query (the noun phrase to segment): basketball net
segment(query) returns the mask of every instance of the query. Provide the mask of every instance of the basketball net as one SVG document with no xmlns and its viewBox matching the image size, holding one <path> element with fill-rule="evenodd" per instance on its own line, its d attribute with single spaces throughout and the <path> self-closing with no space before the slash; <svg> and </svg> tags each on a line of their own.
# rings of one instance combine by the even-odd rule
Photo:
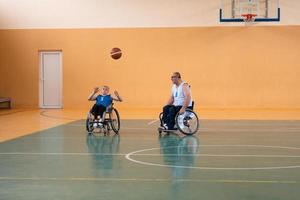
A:
<svg viewBox="0 0 300 200">
<path fill-rule="evenodd" d="M 249 14 L 244 14 L 240 15 L 242 16 L 246 26 L 249 25 L 253 24 L 255 21 L 255 19 L 257 15 L 255 14 L 247 13 Z"/>
</svg>

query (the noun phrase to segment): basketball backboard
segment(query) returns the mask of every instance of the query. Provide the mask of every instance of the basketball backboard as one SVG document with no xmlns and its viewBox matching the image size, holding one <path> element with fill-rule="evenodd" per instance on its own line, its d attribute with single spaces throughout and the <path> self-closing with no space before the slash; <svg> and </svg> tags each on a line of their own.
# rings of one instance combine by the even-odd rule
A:
<svg viewBox="0 0 300 200">
<path fill-rule="evenodd" d="M 220 22 L 244 22 L 243 16 L 250 14 L 256 15 L 255 16 L 255 22 L 273 22 L 280 21 L 280 13 L 279 0 L 221 0 L 221 4 L 219 13 L 220 17 Z"/>
</svg>

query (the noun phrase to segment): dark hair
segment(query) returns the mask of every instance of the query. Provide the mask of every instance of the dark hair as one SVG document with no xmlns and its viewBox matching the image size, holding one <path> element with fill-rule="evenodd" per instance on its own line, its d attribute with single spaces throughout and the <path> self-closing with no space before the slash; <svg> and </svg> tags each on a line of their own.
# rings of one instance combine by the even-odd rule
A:
<svg viewBox="0 0 300 200">
<path fill-rule="evenodd" d="M 181 74 L 178 72 L 176 72 L 172 73 L 177 76 L 179 78 L 181 78 Z"/>
</svg>

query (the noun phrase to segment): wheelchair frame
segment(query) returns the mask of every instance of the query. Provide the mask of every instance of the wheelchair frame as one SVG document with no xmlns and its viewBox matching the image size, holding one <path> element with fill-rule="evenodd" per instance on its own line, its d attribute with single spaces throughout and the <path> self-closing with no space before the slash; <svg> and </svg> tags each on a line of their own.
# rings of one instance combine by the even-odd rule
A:
<svg viewBox="0 0 300 200">
<path fill-rule="evenodd" d="M 101 133 L 103 130 L 104 135 L 108 134 L 111 131 L 109 130 L 113 130 L 115 134 L 118 134 L 120 129 L 120 117 L 118 111 L 113 106 L 113 102 L 106 110 L 103 114 L 102 118 L 102 122 L 98 122 L 95 118 L 93 120 L 93 115 L 90 110 L 88 113 L 86 121 L 86 129 L 90 135 L 91 134 L 96 135 L 96 133 Z M 102 127 L 95 127 L 100 129 L 99 132 L 95 132 L 95 129 L 94 124 L 96 123 L 101 123 L 102 125 Z M 113 113 L 115 113 L 116 119 L 113 119 Z M 117 127 L 114 123 L 114 121 L 117 121 Z"/>
<path fill-rule="evenodd" d="M 197 115 L 193 110 L 194 106 L 194 100 L 192 103 L 192 109 L 186 109 L 186 112 L 189 112 L 193 114 L 196 118 L 197 122 L 196 129 L 190 132 L 184 131 L 181 127 L 178 121 L 179 116 L 180 114 L 178 113 L 176 114 L 175 119 L 175 124 L 177 127 L 177 129 L 173 130 L 167 130 L 163 128 L 163 122 L 162 120 L 163 112 L 162 112 L 159 114 L 160 126 L 158 129 L 159 134 L 161 134 L 163 132 L 169 133 L 170 132 L 174 132 L 178 130 L 182 133 L 186 135 L 192 135 L 196 133 L 198 131 L 199 127 L 199 119 Z M 184 118 L 183 125 L 186 126 L 187 126 L 188 120 L 187 122 Z"/>
</svg>

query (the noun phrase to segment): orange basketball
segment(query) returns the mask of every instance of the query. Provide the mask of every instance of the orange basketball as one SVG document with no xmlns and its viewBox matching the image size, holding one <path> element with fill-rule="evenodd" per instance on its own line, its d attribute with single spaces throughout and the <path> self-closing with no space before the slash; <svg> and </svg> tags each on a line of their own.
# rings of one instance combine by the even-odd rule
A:
<svg viewBox="0 0 300 200">
<path fill-rule="evenodd" d="M 114 47 L 111 51 L 111 56 L 113 59 L 117 59 L 121 58 L 122 54 L 121 49 L 115 47 L 115 49 Z"/>
</svg>

